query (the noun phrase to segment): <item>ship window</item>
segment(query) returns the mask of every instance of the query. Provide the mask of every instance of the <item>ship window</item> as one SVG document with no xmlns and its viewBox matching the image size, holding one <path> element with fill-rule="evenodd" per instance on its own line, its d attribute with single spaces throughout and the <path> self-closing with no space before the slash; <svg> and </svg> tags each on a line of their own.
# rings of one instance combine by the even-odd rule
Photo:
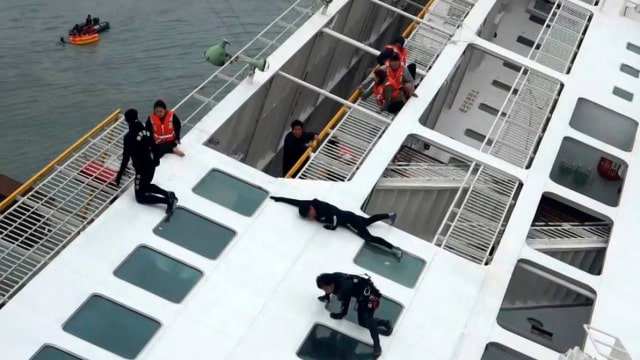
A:
<svg viewBox="0 0 640 360">
<path fill-rule="evenodd" d="M 401 259 L 396 258 L 395 255 L 385 249 L 370 245 L 364 244 L 356 256 L 354 261 L 357 265 L 396 282 L 402 285 L 412 288 L 415 284 L 426 263 L 424 260 L 406 252 L 405 251 Z"/>
<path fill-rule="evenodd" d="M 118 267 L 114 273 L 115 276 L 130 283 L 146 290 L 167 300 L 177 303 L 181 302 L 194 285 L 197 283 L 202 276 L 201 272 L 180 262 L 147 247 L 142 246 L 135 249 L 123 263 Z"/>
<path fill-rule="evenodd" d="M 608 144 L 629 152 L 632 148 L 635 140 L 638 124 L 637 122 L 630 118 L 583 98 L 579 98 L 570 121 L 570 126 L 577 130 Z"/>
<path fill-rule="evenodd" d="M 48 345 L 44 345 L 32 358 L 31 356 L 30 360 L 82 360 L 81 358 L 70 354 L 67 352 L 59 349 L 55 347 Z"/>
<path fill-rule="evenodd" d="M 161 237 L 187 249 L 212 260 L 216 259 L 235 235 L 235 232 L 188 210 L 179 206 L 174 210 L 173 214 L 170 218 L 166 218 L 155 227 L 154 233 Z"/>
<path fill-rule="evenodd" d="M 140 352 L 161 326 L 159 322 L 137 312 L 98 295 L 93 295 L 79 308 L 63 326 L 63 330 L 86 341 L 127 359 L 134 359 Z"/>
<path fill-rule="evenodd" d="M 629 65 L 625 64 L 621 64 L 620 67 L 620 71 L 624 73 L 634 77 L 637 78 L 640 76 L 640 70 L 637 69 Z"/>
<path fill-rule="evenodd" d="M 372 359 L 373 347 L 342 333 L 320 324 L 315 324 L 298 351 L 297 356 L 302 359 L 307 360 L 324 360 L 347 359 Z"/>
<path fill-rule="evenodd" d="M 637 45 L 632 43 L 628 42 L 626 48 L 626 49 L 639 55 L 640 55 L 640 46 Z"/>
<path fill-rule="evenodd" d="M 613 94 L 621 98 L 630 102 L 633 100 L 633 93 L 615 86 L 614 86 L 613 90 Z"/>
<path fill-rule="evenodd" d="M 472 129 L 465 129 L 464 135 L 472 139 L 481 143 L 483 143 L 486 139 L 486 135 L 480 133 Z M 493 142 L 490 138 L 487 142 L 486 146 L 490 146 L 494 143 Z"/>
<path fill-rule="evenodd" d="M 246 216 L 251 216 L 267 197 L 268 192 L 262 189 L 217 170 L 210 170 L 193 189 L 195 193 L 220 205 Z"/>
<path fill-rule="evenodd" d="M 395 325 L 403 309 L 402 305 L 395 301 L 390 299 L 383 295 L 380 299 L 380 303 L 375 315 L 378 318 L 390 321 L 392 326 L 396 326 Z M 358 324 L 357 315 L 357 311 L 354 310 L 356 305 L 356 299 L 351 299 L 349 309 L 351 309 L 344 319 L 356 324 Z M 341 308 L 341 302 L 333 299 L 324 306 L 329 312 L 340 312 Z"/>
<path fill-rule="evenodd" d="M 516 351 L 501 344 L 492 342 L 486 346 L 481 360 L 534 360 L 534 359 L 521 353 Z"/>
</svg>

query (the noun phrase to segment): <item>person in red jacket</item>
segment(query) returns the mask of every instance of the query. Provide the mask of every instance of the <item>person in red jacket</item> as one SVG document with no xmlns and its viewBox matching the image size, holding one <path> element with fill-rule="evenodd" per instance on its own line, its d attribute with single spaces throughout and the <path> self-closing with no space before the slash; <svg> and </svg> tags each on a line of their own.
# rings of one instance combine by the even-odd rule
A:
<svg viewBox="0 0 640 360">
<path fill-rule="evenodd" d="M 153 112 L 148 116 L 145 127 L 153 136 L 153 138 L 158 148 L 158 154 L 161 158 L 165 153 L 173 153 L 181 157 L 185 155 L 178 147 L 180 143 L 180 138 L 181 124 L 180 120 L 172 110 L 168 110 L 165 102 L 161 100 L 157 100 L 154 104 Z"/>
<path fill-rule="evenodd" d="M 390 44 L 386 45 L 378 56 L 377 61 L 380 66 L 388 65 L 389 60 L 394 54 L 398 54 L 402 66 L 407 68 L 414 80 L 415 80 L 416 76 L 416 63 L 408 63 L 407 54 L 408 56 L 408 50 L 404 47 L 405 39 L 401 36 L 397 36 Z"/>
</svg>

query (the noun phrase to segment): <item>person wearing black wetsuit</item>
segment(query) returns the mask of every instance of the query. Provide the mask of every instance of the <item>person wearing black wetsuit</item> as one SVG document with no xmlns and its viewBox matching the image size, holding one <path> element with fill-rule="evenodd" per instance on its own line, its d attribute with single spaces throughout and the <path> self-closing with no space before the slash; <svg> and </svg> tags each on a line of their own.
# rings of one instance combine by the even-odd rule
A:
<svg viewBox="0 0 640 360">
<path fill-rule="evenodd" d="M 328 302 L 332 294 L 336 296 L 341 303 L 341 311 L 338 313 L 330 313 L 332 319 L 341 319 L 348 313 L 351 297 L 356 299 L 358 319 L 358 324 L 368 329 L 373 340 L 374 356 L 378 357 L 381 353 L 381 349 L 379 335 L 387 336 L 391 335 L 393 329 L 389 320 L 385 320 L 374 317 L 374 314 L 379 305 L 381 294 L 369 277 L 360 276 L 337 272 L 333 273 L 324 273 L 319 275 L 316 280 L 317 287 L 325 292 L 325 295 L 318 297 L 319 301 Z"/>
<path fill-rule="evenodd" d="M 123 140 L 123 152 L 121 166 L 115 180 L 116 186 L 119 186 L 126 167 L 131 159 L 135 170 L 135 197 L 137 202 L 141 204 L 167 204 L 166 213 L 171 214 L 178 199 L 173 192 L 169 192 L 151 183 L 154 177 L 155 169 L 159 164 L 159 160 L 155 143 L 149 132 L 139 120 L 137 111 L 134 109 L 130 109 L 125 112 L 125 119 L 129 126 L 129 130 Z"/>
<path fill-rule="evenodd" d="M 325 224 L 324 228 L 328 230 L 334 230 L 339 226 L 345 226 L 369 243 L 383 247 L 392 252 L 400 259 L 403 253 L 401 249 L 380 237 L 374 236 L 368 231 L 367 227 L 372 224 L 378 221 L 389 219 L 392 226 L 396 218 L 396 213 L 376 214 L 366 218 L 349 211 L 342 210 L 331 204 L 316 199 L 310 200 L 300 200 L 283 197 L 270 196 L 270 198 L 277 202 L 283 202 L 298 207 L 299 214 L 304 218 L 314 219 Z"/>
</svg>

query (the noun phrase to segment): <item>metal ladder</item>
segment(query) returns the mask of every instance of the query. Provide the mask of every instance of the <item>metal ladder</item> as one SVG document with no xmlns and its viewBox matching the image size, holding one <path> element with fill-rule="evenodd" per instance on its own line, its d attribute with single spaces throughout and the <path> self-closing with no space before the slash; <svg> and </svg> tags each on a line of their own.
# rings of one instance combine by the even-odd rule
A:
<svg viewBox="0 0 640 360">
<path fill-rule="evenodd" d="M 133 172 L 129 170 L 123 176 L 120 188 L 116 188 L 112 183 L 121 161 L 122 139 L 128 128 L 121 115 L 117 115 L 115 123 L 97 132 L 75 151 L 70 153 L 64 162 L 53 165 L 29 191 L 15 197 L 16 203 L 0 215 L 0 304 L 7 302 L 34 274 L 47 264 L 85 228 L 98 217 L 103 210 L 126 188 L 133 178 Z"/>
<path fill-rule="evenodd" d="M 380 113 L 382 119 L 372 118 L 356 108 L 351 108 L 342 118 L 331 132 L 327 139 L 319 146 L 299 173 L 297 178 L 302 179 L 337 181 L 349 181 L 354 174 L 393 119 L 393 115 L 386 113 Z M 431 9 L 420 24 L 415 28 L 406 41 L 405 45 L 408 50 L 408 61 L 415 63 L 419 69 L 429 70 L 447 43 L 473 6 L 472 2 L 457 0 L 453 1 L 443 0 L 436 0 Z M 375 112 L 379 112 L 374 97 L 365 100 L 361 99 L 356 101 L 356 105 Z M 416 83 L 420 82 L 422 78 L 417 75 Z"/>
</svg>

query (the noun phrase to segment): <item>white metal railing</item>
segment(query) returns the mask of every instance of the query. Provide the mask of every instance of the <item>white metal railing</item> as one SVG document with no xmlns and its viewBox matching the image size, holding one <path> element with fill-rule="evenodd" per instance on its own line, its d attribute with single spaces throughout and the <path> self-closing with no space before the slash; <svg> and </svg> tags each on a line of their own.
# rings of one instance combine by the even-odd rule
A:
<svg viewBox="0 0 640 360">
<path fill-rule="evenodd" d="M 631 356 L 621 341 L 617 336 L 607 333 L 588 324 L 584 324 L 584 328 L 588 338 L 593 345 L 598 355 L 599 355 L 609 360 L 632 360 Z"/>
<path fill-rule="evenodd" d="M 401 179 L 405 178 L 418 179 L 429 179 L 452 180 L 457 180 L 461 181 L 465 179 L 470 165 L 462 164 L 448 164 L 426 163 L 393 163 L 387 167 L 383 174 L 383 178 L 392 178 Z"/>
<path fill-rule="evenodd" d="M 564 224 L 559 226 L 532 226 L 529 231 L 527 240 L 552 240 L 556 241 L 567 240 L 608 240 L 611 228 L 609 224 L 597 225 L 566 225 Z"/>
<path fill-rule="evenodd" d="M 567 73 L 577 51 L 581 40 L 590 18 L 591 12 L 579 6 L 566 1 L 557 1 L 547 20 L 550 24 L 549 30 L 546 33 L 539 50 L 534 58 L 535 61 L 559 72 Z M 546 26 L 542 27 L 541 34 L 545 31 Z"/>
<path fill-rule="evenodd" d="M 296 178 L 303 179 L 338 181 L 349 181 L 385 130 L 394 116 L 388 113 L 380 114 L 390 121 L 384 122 L 366 115 L 356 108 L 352 108 L 345 114 L 332 131 L 327 140 L 322 143 L 311 156 Z M 409 36 L 405 44 L 408 50 L 408 61 L 416 63 L 417 67 L 427 72 L 431 67 L 457 28 L 474 4 L 465 0 L 456 0 L 452 2 L 448 0 L 436 0 L 431 9 L 422 21 Z M 356 105 L 373 111 L 379 112 L 374 97 L 357 100 Z M 451 31 L 441 31 L 436 29 L 441 28 L 446 24 Z M 437 26 L 428 26 L 432 24 Z"/>
<path fill-rule="evenodd" d="M 173 108 L 175 111 L 186 110 L 190 114 L 183 119 L 183 125 L 186 124 L 185 131 L 192 127 L 212 108 L 237 86 L 249 72 L 250 66 L 246 63 L 229 61 L 217 70 L 190 93 Z M 244 55 L 257 58 L 263 58 L 268 56 L 296 30 L 298 26 L 312 16 L 320 4 L 313 0 L 297 0 L 255 37 L 233 55 Z M 188 104 L 195 108 L 185 108 Z M 267 36 L 274 36 L 268 39 Z M 201 114 L 204 109 L 205 113 Z"/>
<path fill-rule="evenodd" d="M 58 166 L 29 192 L 18 198 L 18 202 L 0 215 L 0 303 L 6 302 L 18 290 L 43 266 L 44 266 L 107 207 L 126 187 L 133 177 L 133 172 L 128 171 L 123 177 L 120 188 L 116 188 L 111 182 L 119 168 L 122 148 L 121 140 L 128 128 L 121 115 L 117 122 L 101 131 L 71 155 L 63 164 Z"/>
</svg>

